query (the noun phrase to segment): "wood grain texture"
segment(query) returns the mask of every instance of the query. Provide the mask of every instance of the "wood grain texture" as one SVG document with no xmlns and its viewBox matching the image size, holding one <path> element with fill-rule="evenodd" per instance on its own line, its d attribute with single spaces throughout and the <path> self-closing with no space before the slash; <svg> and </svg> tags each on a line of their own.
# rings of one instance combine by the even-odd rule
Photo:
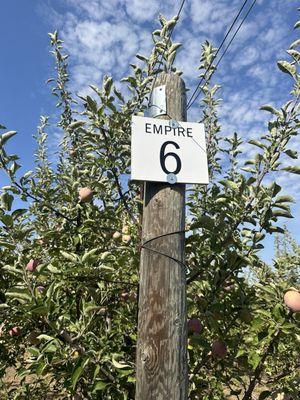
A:
<svg viewBox="0 0 300 400">
<path fill-rule="evenodd" d="M 187 343 L 186 320 L 186 277 L 184 267 L 173 260 L 142 248 L 140 272 L 139 310 L 137 355 L 136 364 L 136 400 L 187 400 Z M 163 183 L 147 182 L 145 186 L 143 218 L 142 242 L 163 234 L 178 231 L 183 231 L 185 227 L 185 185 L 181 184 L 171 185 Z M 162 74 L 157 78 L 155 86 L 166 85 L 167 105 L 167 112 L 173 118 L 179 121 L 186 121 L 186 94 L 184 82 L 175 74 Z M 169 255 L 184 262 L 184 233 L 174 234 L 150 242 L 146 246 Z M 166 116 L 161 118 L 170 119 Z"/>
</svg>

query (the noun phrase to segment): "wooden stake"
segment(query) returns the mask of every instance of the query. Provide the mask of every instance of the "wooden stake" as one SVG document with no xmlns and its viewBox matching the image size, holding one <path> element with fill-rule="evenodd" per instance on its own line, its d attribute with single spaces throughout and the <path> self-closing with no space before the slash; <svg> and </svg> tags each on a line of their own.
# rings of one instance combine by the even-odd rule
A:
<svg viewBox="0 0 300 400">
<path fill-rule="evenodd" d="M 138 336 L 136 366 L 136 400 L 187 400 L 187 343 L 186 320 L 186 277 L 184 267 L 172 259 L 144 248 L 141 253 L 139 303 Z M 142 235 L 142 243 L 161 235 L 177 231 L 185 231 L 185 185 L 148 182 L 145 186 Z M 186 121 L 186 96 L 185 85 L 179 76 L 172 74 L 161 74 L 156 80 L 155 86 L 166 85 L 167 113 L 174 119 L 178 121 Z M 184 232 L 156 239 L 145 245 L 183 262 L 184 258 Z M 165 116 L 159 118 L 170 119 Z"/>
</svg>

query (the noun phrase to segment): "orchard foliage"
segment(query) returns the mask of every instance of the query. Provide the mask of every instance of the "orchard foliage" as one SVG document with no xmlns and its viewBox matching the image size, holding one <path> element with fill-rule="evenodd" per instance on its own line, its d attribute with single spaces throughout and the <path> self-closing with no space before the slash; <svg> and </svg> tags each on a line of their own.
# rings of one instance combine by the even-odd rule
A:
<svg viewBox="0 0 300 400">
<path fill-rule="evenodd" d="M 182 74 L 173 65 L 180 44 L 170 41 L 170 33 L 177 21 L 176 17 L 169 21 L 160 15 L 160 28 L 153 32 L 153 50 L 149 56 L 137 55 L 137 63 L 131 65 L 133 73 L 121 80 L 128 88 L 122 91 L 109 75 L 104 77 L 102 87 L 90 86 L 90 94 L 74 99 L 68 88 L 68 57 L 56 32 L 50 35 L 52 51 L 56 61 L 56 77 L 49 79 L 60 113 L 56 127 L 61 133 L 56 166 L 49 161 L 47 147 L 49 118 L 42 115 L 36 135 L 37 145 L 34 170 L 21 175 L 18 155 L 8 153 L 7 144 L 17 132 L 3 132 L 0 137 L 0 166 L 11 182 L 1 189 L 0 226 L 0 309 L 1 315 L 0 359 L 1 399 L 67 399 L 133 399 L 137 316 L 138 275 L 142 203 L 140 185 L 129 181 L 131 116 L 145 111 L 155 75 L 160 72 Z M 257 150 L 255 157 L 245 163 L 239 158 L 243 142 L 237 133 L 221 137 L 217 113 L 220 101 L 217 97 L 219 86 L 211 84 L 214 68 L 206 72 L 216 52 L 209 42 L 204 43 L 200 64 L 201 76 L 209 77 L 202 90 L 200 119 L 206 126 L 209 168 L 211 183 L 207 186 L 193 186 L 188 193 L 189 227 L 191 231 L 186 240 L 186 255 L 188 290 L 188 317 L 192 320 L 188 343 L 190 399 L 222 399 L 230 393 L 240 399 L 251 399 L 257 385 L 264 387 L 260 400 L 279 393 L 290 394 L 295 400 L 300 389 L 298 372 L 300 343 L 298 315 L 290 313 L 283 303 L 284 292 L 292 287 L 299 290 L 299 261 L 278 254 L 274 267 L 262 262 L 259 256 L 266 234 L 282 234 L 281 217 L 292 218 L 290 210 L 291 197 L 280 193 L 282 188 L 272 179 L 279 172 L 300 174 L 300 169 L 294 164 L 286 166 L 286 158 L 297 159 L 298 155 L 292 148 L 292 140 L 299 130 L 299 114 L 300 76 L 298 72 L 300 41 L 295 41 L 288 52 L 290 61 L 279 61 L 278 67 L 293 80 L 292 99 L 279 109 L 266 104 L 261 108 L 272 117 L 261 140 L 250 140 L 248 144 Z M 17 209 L 15 198 L 21 199 L 28 206 Z M 15 383 L 8 376 L 9 371 L 16 374 Z"/>
</svg>

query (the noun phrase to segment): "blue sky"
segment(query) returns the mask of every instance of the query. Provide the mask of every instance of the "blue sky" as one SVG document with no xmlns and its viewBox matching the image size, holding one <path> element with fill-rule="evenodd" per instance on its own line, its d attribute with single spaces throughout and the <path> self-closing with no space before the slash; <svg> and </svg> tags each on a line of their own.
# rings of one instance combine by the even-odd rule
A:
<svg viewBox="0 0 300 400">
<path fill-rule="evenodd" d="M 55 115 L 55 99 L 51 97 L 45 82 L 53 73 L 53 61 L 49 54 L 49 42 L 47 33 L 58 29 L 65 41 L 66 48 L 70 55 L 72 87 L 75 91 L 85 92 L 88 84 L 100 84 L 104 74 L 110 74 L 117 80 L 127 75 L 129 63 L 134 62 L 134 54 L 139 53 L 147 55 L 151 45 L 151 32 L 156 26 L 156 17 L 160 11 L 169 18 L 176 14 L 180 4 L 180 0 L 109 0 L 50 0 L 46 1 L 28 0 L 11 0 L 1 2 L 0 45 L 1 50 L 0 99 L 0 124 L 6 125 L 9 130 L 17 130 L 19 134 L 11 143 L 10 149 L 20 155 L 25 170 L 33 168 L 34 143 L 33 136 L 41 114 Z M 215 77 L 216 82 L 222 85 L 221 96 L 223 100 L 220 112 L 223 136 L 229 135 L 236 130 L 245 140 L 256 137 L 264 131 L 267 114 L 258 110 L 262 104 L 269 103 L 277 106 L 289 99 L 288 95 L 292 84 L 288 77 L 278 71 L 275 60 L 288 57 L 284 51 L 297 36 L 292 27 L 297 20 L 297 9 L 299 2 L 295 0 L 259 0 L 223 61 Z M 175 29 L 172 39 L 183 43 L 183 48 L 178 55 L 177 64 L 184 72 L 183 77 L 190 88 L 195 88 L 201 45 L 206 38 L 218 45 L 243 0 L 186 0 L 180 24 Z M 300 203 L 300 176 L 283 174 L 278 178 L 286 193 L 293 194 Z M 288 227 L 300 243 L 299 216 L 299 205 L 292 208 L 295 219 L 288 222 Z M 263 258 L 270 259 L 273 253 L 272 240 L 268 239 Z M 58 134 L 52 129 L 49 144 L 50 150 L 54 152 Z M 197 107 L 192 108 L 187 120 L 197 121 L 199 114 Z M 243 155 L 245 159 L 251 156 L 251 149 L 245 145 Z M 294 147 L 299 149 L 299 138 L 294 141 Z"/>
</svg>

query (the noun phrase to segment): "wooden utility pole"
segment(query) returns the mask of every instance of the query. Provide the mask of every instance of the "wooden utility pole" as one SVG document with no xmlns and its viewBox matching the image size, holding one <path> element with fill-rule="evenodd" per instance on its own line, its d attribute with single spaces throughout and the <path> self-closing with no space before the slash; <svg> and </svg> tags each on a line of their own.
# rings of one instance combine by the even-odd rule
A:
<svg viewBox="0 0 300 400">
<path fill-rule="evenodd" d="M 184 232 L 158 238 L 146 244 L 141 253 L 139 303 L 138 338 L 136 364 L 136 400 L 187 400 L 187 350 L 186 305 L 186 278 L 184 266 L 174 260 L 150 250 L 149 248 L 166 254 L 177 260 L 184 261 Z M 185 231 L 185 184 L 174 184 L 145 182 L 142 236 L 143 244 L 148 240 L 164 234 L 179 231 Z M 186 94 L 185 85 L 181 78 L 174 74 L 162 74 L 156 79 L 155 86 L 166 85 L 166 93 L 167 115 L 158 117 L 168 120 L 170 116 L 177 121 L 186 121 Z"/>
</svg>

